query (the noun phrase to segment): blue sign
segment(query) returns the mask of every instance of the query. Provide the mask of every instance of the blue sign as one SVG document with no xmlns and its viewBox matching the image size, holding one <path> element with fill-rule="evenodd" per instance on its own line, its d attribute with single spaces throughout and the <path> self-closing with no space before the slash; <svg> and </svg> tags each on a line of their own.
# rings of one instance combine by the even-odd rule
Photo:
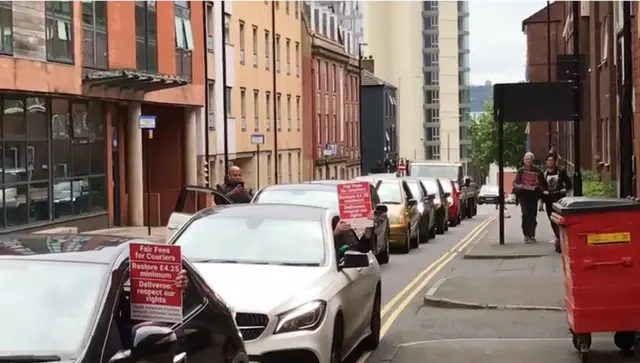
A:
<svg viewBox="0 0 640 363">
<path fill-rule="evenodd" d="M 142 129 L 155 129 L 156 125 L 156 116 L 152 115 L 140 115 L 139 118 L 139 128 Z"/>
</svg>

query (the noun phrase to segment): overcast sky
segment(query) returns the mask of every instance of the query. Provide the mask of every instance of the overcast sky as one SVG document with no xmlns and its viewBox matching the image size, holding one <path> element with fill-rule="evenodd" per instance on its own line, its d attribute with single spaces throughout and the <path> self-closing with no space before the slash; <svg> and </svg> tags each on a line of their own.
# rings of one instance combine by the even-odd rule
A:
<svg viewBox="0 0 640 363">
<path fill-rule="evenodd" d="M 546 6 L 546 1 L 538 0 L 513 0 L 509 1 L 489 0 L 471 0 L 469 5 L 470 11 L 470 44 L 471 78 L 472 84 L 484 84 L 485 80 L 490 80 L 494 83 L 505 82 L 517 82 L 525 79 L 526 49 L 526 42 L 521 25 L 523 20 Z"/>
</svg>

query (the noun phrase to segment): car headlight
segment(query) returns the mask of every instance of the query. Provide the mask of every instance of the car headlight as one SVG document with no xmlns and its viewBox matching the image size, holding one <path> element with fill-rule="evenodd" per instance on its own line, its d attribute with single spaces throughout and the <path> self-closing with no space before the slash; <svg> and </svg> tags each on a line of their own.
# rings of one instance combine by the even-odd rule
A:
<svg viewBox="0 0 640 363">
<path fill-rule="evenodd" d="M 404 216 L 400 215 L 388 215 L 389 223 L 392 224 L 404 224 Z"/>
<path fill-rule="evenodd" d="M 305 330 L 313 330 L 317 328 L 324 316 L 326 308 L 326 302 L 322 300 L 315 300 L 297 307 L 279 315 L 278 316 L 278 322 L 274 331 L 274 334 Z"/>
<path fill-rule="evenodd" d="M 451 206 L 453 203 L 453 199 L 450 195 L 448 198 L 447 196 L 447 201 Z"/>
</svg>

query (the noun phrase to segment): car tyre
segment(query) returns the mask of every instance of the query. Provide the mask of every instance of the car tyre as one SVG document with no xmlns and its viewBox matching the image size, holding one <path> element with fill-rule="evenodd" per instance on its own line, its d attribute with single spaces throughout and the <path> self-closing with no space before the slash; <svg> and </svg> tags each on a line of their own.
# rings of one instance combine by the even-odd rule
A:
<svg viewBox="0 0 640 363">
<path fill-rule="evenodd" d="M 410 237 L 410 244 L 411 248 L 418 248 L 420 243 L 420 230 L 416 231 L 416 237 L 412 238 Z M 410 236 L 410 228 L 408 233 L 409 235 Z"/>
<path fill-rule="evenodd" d="M 332 342 L 331 347 L 330 359 L 330 363 L 342 363 L 342 356 L 343 336 L 342 317 L 337 317 L 334 325 Z"/>
<path fill-rule="evenodd" d="M 449 222 L 446 218 L 442 218 L 444 219 L 444 230 L 445 232 L 449 230 Z"/>
<path fill-rule="evenodd" d="M 426 223 L 427 225 L 426 229 L 425 227 L 425 232 L 420 235 L 420 243 L 428 243 L 429 241 L 430 236 L 430 232 L 428 228 L 430 222 L 428 219 Z"/>
<path fill-rule="evenodd" d="M 405 239 L 405 243 L 400 247 L 400 252 L 403 254 L 407 254 L 409 253 L 411 249 L 411 245 L 410 232 L 411 231 L 407 230 L 407 234 Z"/>
<path fill-rule="evenodd" d="M 437 231 L 438 228 L 437 228 L 435 224 L 434 227 L 430 229 L 428 233 L 428 237 L 433 239 L 434 238 L 436 237 Z"/>
<path fill-rule="evenodd" d="M 437 220 L 436 233 L 441 235 L 442 233 L 443 235 L 446 230 L 446 221 L 444 215 L 442 218 L 438 218 Z"/>
<path fill-rule="evenodd" d="M 381 295 L 379 285 L 376 289 L 373 305 L 372 313 L 370 323 L 371 333 L 363 340 L 362 344 L 362 348 L 368 351 L 372 351 L 378 348 L 380 340 L 381 320 Z"/>
<path fill-rule="evenodd" d="M 389 262 L 390 254 L 389 248 L 388 237 L 389 233 L 387 233 L 387 239 L 386 241 L 384 250 L 377 255 L 376 258 L 379 264 L 386 264 Z"/>
</svg>

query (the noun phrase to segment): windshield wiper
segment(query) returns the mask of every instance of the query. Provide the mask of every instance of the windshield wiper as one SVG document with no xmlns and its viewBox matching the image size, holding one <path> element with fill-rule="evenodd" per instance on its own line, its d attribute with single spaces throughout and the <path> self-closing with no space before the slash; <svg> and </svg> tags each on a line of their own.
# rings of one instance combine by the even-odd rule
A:
<svg viewBox="0 0 640 363">
<path fill-rule="evenodd" d="M 190 259 L 191 262 L 196 263 L 221 263 L 236 264 L 239 262 L 234 260 L 214 259 Z"/>
<path fill-rule="evenodd" d="M 401 202 L 393 201 L 382 201 L 381 204 L 395 204 L 393 205 L 401 204 Z"/>
<path fill-rule="evenodd" d="M 271 263 L 274 265 L 287 266 L 306 267 L 318 267 L 321 265 L 317 263 L 293 263 L 283 262 L 281 263 Z"/>
<path fill-rule="evenodd" d="M 13 362 L 20 363 L 28 363 L 51 362 L 57 362 L 62 360 L 60 356 L 54 355 L 8 355 L 6 356 L 0 356 L 0 362 L 4 362 L 9 363 Z"/>
</svg>

